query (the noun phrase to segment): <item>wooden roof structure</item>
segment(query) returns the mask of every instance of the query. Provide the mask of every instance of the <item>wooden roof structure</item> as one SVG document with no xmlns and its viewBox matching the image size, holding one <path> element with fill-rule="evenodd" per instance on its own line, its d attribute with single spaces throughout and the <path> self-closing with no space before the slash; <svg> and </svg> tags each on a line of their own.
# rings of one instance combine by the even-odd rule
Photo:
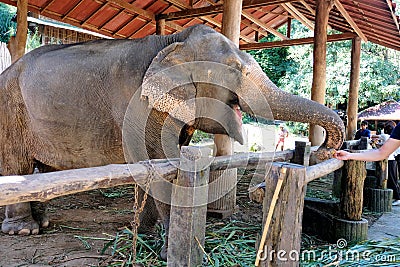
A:
<svg viewBox="0 0 400 267">
<path fill-rule="evenodd" d="M 396 121 L 400 120 L 400 103 L 394 100 L 389 100 L 372 107 L 370 107 L 358 113 L 358 120 L 364 120 L 385 121 L 389 121 L 391 120 Z"/>
<path fill-rule="evenodd" d="M 28 9 L 38 14 L 114 38 L 139 38 L 156 33 L 156 21 L 164 18 L 166 34 L 174 33 L 192 25 L 202 23 L 221 31 L 223 5 L 221 0 L 68 0 L 28 0 Z M 299 21 L 311 30 L 314 29 L 316 0 L 243 0 L 243 6 L 240 30 L 240 43 L 242 49 L 254 49 L 268 47 L 312 43 L 312 38 L 293 40 L 277 31 L 278 28 L 294 19 Z M 329 27 L 342 33 L 329 36 L 328 41 L 349 39 L 357 35 L 364 41 L 370 41 L 393 49 L 400 50 L 400 38 L 399 17 L 395 15 L 396 4 L 389 0 L 333 0 L 335 5 L 329 14 Z M 269 34 L 273 34 L 279 37 L 282 41 L 269 44 L 258 43 L 259 39 Z M 2 2 L 16 6 L 17 0 L 0 0 Z"/>
</svg>

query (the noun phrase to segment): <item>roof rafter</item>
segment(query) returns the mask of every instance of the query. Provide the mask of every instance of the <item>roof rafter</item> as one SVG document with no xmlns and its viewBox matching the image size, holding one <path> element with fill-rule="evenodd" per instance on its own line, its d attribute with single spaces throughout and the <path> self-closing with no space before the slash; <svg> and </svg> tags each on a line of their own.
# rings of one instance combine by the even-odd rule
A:
<svg viewBox="0 0 400 267">
<path fill-rule="evenodd" d="M 342 15 L 351 26 L 353 29 L 361 39 L 365 42 L 367 42 L 368 41 L 366 37 L 354 21 L 345 9 L 339 0 L 334 0 L 334 3 L 336 7 L 340 12 Z"/>
<path fill-rule="evenodd" d="M 179 8 L 184 9 L 182 10 L 192 9 L 192 7 L 178 0 L 163 0 L 178 7 Z M 217 27 L 221 28 L 223 24 L 210 16 L 201 16 L 200 19 L 204 20 L 212 24 Z M 249 43 L 255 42 L 249 38 L 248 37 L 241 34 L 240 37 L 240 38 Z"/>
<path fill-rule="evenodd" d="M 282 3 L 281 6 L 290 14 L 296 19 L 301 22 L 301 23 L 312 31 L 314 31 L 314 24 L 309 20 L 299 11 L 292 5 L 289 3 Z"/>
<path fill-rule="evenodd" d="M 223 4 L 219 4 L 217 5 L 211 6 L 186 10 L 164 14 L 160 14 L 156 17 L 160 19 L 173 20 L 177 20 L 187 18 L 202 16 L 216 14 L 223 12 Z M 242 9 L 250 8 L 254 7 L 263 6 L 273 5 L 290 2 L 297 0 L 244 0 L 242 5 Z"/>
<path fill-rule="evenodd" d="M 252 15 L 250 12 L 243 10 L 242 11 L 242 16 L 243 16 L 263 29 L 273 34 L 283 40 L 285 40 L 289 39 L 288 37 L 282 34 L 273 28 L 269 26 L 263 22 L 261 20 L 254 17 Z"/>
<path fill-rule="evenodd" d="M 290 46 L 297 45 L 313 44 L 314 42 L 314 37 L 309 37 L 307 38 L 293 39 L 280 41 L 266 42 L 254 44 L 248 44 L 240 45 L 239 49 L 244 50 L 251 50 L 262 49 L 280 47 Z M 355 33 L 348 32 L 348 33 L 329 35 L 327 37 L 327 41 L 330 42 L 348 40 L 353 38 L 357 36 Z"/>
</svg>

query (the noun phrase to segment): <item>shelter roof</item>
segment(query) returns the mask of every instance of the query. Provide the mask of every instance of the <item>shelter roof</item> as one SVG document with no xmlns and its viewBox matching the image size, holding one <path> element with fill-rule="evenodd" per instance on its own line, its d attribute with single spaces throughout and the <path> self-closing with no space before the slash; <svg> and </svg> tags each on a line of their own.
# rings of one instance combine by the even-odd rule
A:
<svg viewBox="0 0 400 267">
<path fill-rule="evenodd" d="M 370 107 L 358 113 L 358 120 L 391 120 L 395 121 L 400 120 L 400 103 L 394 100 L 390 100 L 385 102 L 384 102 L 372 107 Z"/>
<path fill-rule="evenodd" d="M 167 34 L 175 32 L 192 25 L 201 23 L 220 30 L 222 18 L 222 1 L 216 0 L 69 0 L 28 0 L 29 10 L 47 17 L 115 38 L 139 38 L 155 33 L 156 18 L 166 18 L 166 30 Z M 334 0 L 335 5 L 330 13 L 329 24 L 331 28 L 343 33 L 359 35 L 363 40 L 367 40 L 393 49 L 400 50 L 400 39 L 399 18 L 395 14 L 396 5 L 390 0 Z M 292 19 L 298 20 L 309 28 L 313 30 L 315 18 L 316 0 L 244 0 L 241 25 L 241 44 L 243 49 L 253 49 L 252 43 L 256 43 L 264 36 L 272 33 L 282 39 L 284 44 L 290 45 L 297 42 L 285 41 L 288 37 L 277 32 L 278 28 Z M 16 5 L 17 0 L 0 0 L 6 4 Z"/>
</svg>

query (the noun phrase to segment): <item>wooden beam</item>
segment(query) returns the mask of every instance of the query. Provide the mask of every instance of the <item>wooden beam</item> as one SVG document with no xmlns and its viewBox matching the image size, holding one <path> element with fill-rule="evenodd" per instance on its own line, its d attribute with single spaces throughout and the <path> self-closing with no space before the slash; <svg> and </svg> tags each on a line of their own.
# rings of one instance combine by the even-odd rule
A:
<svg viewBox="0 0 400 267">
<path fill-rule="evenodd" d="M 201 16 L 217 14 L 223 12 L 223 4 L 218 4 L 220 5 L 211 6 L 180 11 L 176 12 L 172 12 L 167 14 L 159 14 L 156 18 L 162 18 L 167 20 L 177 20 L 186 18 L 197 17 Z M 243 9 L 256 7 L 261 6 L 267 6 L 290 2 L 295 0 L 244 0 L 242 4 Z"/>
<path fill-rule="evenodd" d="M 316 14 L 314 9 L 309 5 L 304 1 L 306 0 L 300 0 L 300 2 L 311 14 L 315 16 L 315 14 Z"/>
<path fill-rule="evenodd" d="M 191 9 L 194 7 L 184 3 L 179 0 L 163 0 L 166 2 L 174 5 L 179 8 L 184 10 L 187 9 Z M 210 16 L 200 16 L 199 18 L 206 21 L 215 26 L 219 28 L 222 28 L 222 23 Z M 246 36 L 244 35 L 240 35 L 240 38 L 249 43 L 254 43 L 254 41 Z M 215 5 L 215 3 L 212 4 Z"/>
<path fill-rule="evenodd" d="M 301 23 L 312 31 L 314 30 L 314 26 L 312 22 L 305 17 L 301 12 L 297 10 L 294 6 L 289 3 L 284 3 L 280 5 L 290 14 Z"/>
<path fill-rule="evenodd" d="M 364 42 L 366 42 L 368 41 L 366 37 L 354 21 L 348 13 L 340 2 L 339 0 L 334 0 L 334 3 L 336 7 L 340 12 L 342 15 L 351 26 L 353 29 Z"/>
<path fill-rule="evenodd" d="M 162 177 L 169 182 L 176 177 L 179 160 L 175 159 L 169 160 L 151 160 L 146 163 L 126 164 L 115 164 L 98 167 L 77 169 L 28 175 L 0 176 L 0 206 L 22 202 L 35 201 L 46 201 L 60 196 L 82 192 L 100 188 L 107 188 L 120 185 L 132 184 L 136 183 L 145 184 L 149 175 L 147 166 L 150 164 L 154 168 L 157 175 L 156 180 Z M 219 157 L 211 160 L 210 170 L 224 170 L 228 168 L 235 168 L 243 166 L 247 166 L 255 168 L 264 168 L 266 163 L 273 161 L 289 161 L 293 156 L 293 151 L 288 150 L 281 152 L 250 153 Z"/>
<path fill-rule="evenodd" d="M 148 19 L 151 20 L 155 21 L 155 16 L 153 13 L 143 9 L 139 8 L 132 4 L 126 2 L 122 0 L 106 0 L 106 1 L 117 5 L 135 13 Z"/>
<path fill-rule="evenodd" d="M 271 33 L 269 33 L 267 31 L 263 29 L 258 27 L 258 26 L 251 22 L 249 21 L 243 20 L 240 22 L 244 25 L 265 36 L 267 36 Z M 261 40 L 261 37 L 260 38 Z"/>
<path fill-rule="evenodd" d="M 247 11 L 242 11 L 242 16 L 243 16 L 260 27 L 269 32 L 273 34 L 283 40 L 287 40 L 288 38 L 284 35 L 279 32 L 273 28 L 269 26 L 263 22 L 261 20 L 254 17 L 253 17 L 251 13 Z"/>
<path fill-rule="evenodd" d="M 241 51 L 242 50 L 252 50 L 263 49 L 289 46 L 300 45 L 313 44 L 314 42 L 314 37 L 310 37 L 306 38 L 294 39 L 289 40 L 281 41 L 268 42 L 252 44 L 245 44 L 240 46 Z M 333 42 L 353 39 L 353 38 L 357 36 L 355 33 L 349 32 L 347 33 L 330 35 L 329 34 L 327 38 L 327 42 Z"/>
</svg>

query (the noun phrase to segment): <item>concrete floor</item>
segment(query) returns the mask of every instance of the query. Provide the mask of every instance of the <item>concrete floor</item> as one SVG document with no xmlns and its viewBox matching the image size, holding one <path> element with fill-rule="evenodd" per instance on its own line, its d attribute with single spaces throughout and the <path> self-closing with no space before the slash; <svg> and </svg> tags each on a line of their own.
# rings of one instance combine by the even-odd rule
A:
<svg viewBox="0 0 400 267">
<path fill-rule="evenodd" d="M 385 213 L 369 228 L 368 233 L 368 239 L 376 240 L 391 239 L 400 237 L 400 206 L 392 206 L 392 212 Z"/>
</svg>

